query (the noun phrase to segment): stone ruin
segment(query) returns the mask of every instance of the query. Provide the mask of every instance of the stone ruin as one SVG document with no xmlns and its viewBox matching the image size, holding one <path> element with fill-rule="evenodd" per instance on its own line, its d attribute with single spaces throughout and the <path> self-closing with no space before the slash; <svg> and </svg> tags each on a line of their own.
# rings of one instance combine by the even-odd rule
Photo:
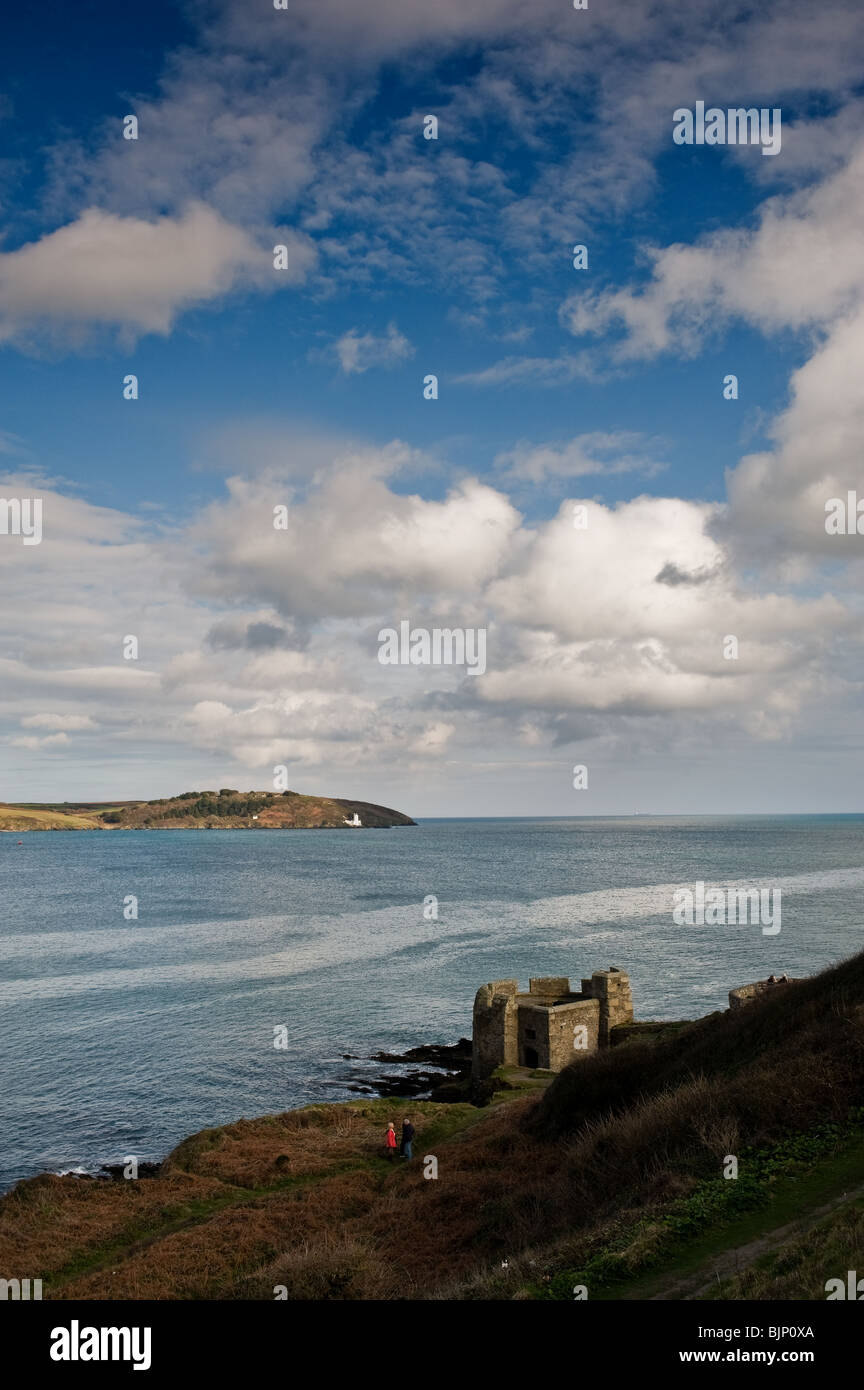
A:
<svg viewBox="0 0 864 1390">
<path fill-rule="evenodd" d="M 528 993 L 520 993 L 517 979 L 493 981 L 481 987 L 476 994 L 473 1015 L 472 1075 L 481 1080 L 502 1065 L 559 1071 L 577 1058 L 610 1045 L 610 1032 L 616 1026 L 633 1021 L 633 1003 L 628 975 L 612 966 L 608 971 L 595 971 L 589 979 L 582 979 L 580 991 L 571 990 L 569 977 L 531 978 Z"/>
<path fill-rule="evenodd" d="M 777 976 L 773 974 L 766 979 L 747 984 L 729 991 L 729 1003 L 730 1009 L 737 1009 L 748 1003 L 777 988 L 798 981 L 786 975 Z"/>
</svg>

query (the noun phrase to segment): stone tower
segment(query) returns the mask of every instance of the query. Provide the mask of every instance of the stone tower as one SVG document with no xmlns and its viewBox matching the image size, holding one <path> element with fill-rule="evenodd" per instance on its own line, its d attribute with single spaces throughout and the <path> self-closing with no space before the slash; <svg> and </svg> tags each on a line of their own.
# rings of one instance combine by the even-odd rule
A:
<svg viewBox="0 0 864 1390">
<path fill-rule="evenodd" d="M 520 993 L 518 981 L 512 979 L 489 982 L 478 990 L 474 1002 L 472 1073 L 477 1080 L 488 1076 L 499 1066 L 523 1066 L 557 1072 L 579 1057 L 610 1044 L 611 1029 L 633 1019 L 632 998 L 628 976 L 614 967 L 582 980 L 580 992 L 571 991 L 569 977 L 540 977 L 530 979 L 528 993 Z"/>
<path fill-rule="evenodd" d="M 518 988 L 518 980 L 493 981 L 479 988 L 475 997 L 473 1020 L 472 1074 L 477 1077 L 486 1077 L 499 1065 L 517 1065 L 517 1018 L 516 999 Z"/>
<path fill-rule="evenodd" d="M 594 971 L 589 981 L 585 979 L 581 980 L 582 993 L 600 1000 L 600 1013 L 599 1046 L 608 1046 L 610 1042 L 610 1030 L 620 1024 L 631 1022 L 634 1016 L 632 994 L 628 975 L 613 967 L 606 971 Z"/>
</svg>

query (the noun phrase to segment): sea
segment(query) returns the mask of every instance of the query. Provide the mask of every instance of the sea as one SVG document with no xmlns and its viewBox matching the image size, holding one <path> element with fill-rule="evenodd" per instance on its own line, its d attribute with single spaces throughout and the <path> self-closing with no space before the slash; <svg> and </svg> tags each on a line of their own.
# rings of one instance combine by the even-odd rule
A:
<svg viewBox="0 0 864 1390">
<path fill-rule="evenodd" d="M 430 820 L 389 830 L 32 832 L 0 835 L 0 1190 L 39 1172 L 96 1172 L 104 1163 L 159 1160 L 184 1137 L 203 1128 L 311 1103 L 356 1098 L 351 1079 L 382 1072 L 368 1055 L 470 1036 L 473 995 L 488 980 L 549 975 L 581 976 L 614 966 L 629 972 L 638 1019 L 693 1018 L 727 1006 L 729 988 L 776 973 L 802 977 L 864 947 L 864 815 Z M 781 931 L 767 935 L 759 924 L 677 925 L 672 912 L 675 891 L 697 885 L 781 890 Z"/>
</svg>

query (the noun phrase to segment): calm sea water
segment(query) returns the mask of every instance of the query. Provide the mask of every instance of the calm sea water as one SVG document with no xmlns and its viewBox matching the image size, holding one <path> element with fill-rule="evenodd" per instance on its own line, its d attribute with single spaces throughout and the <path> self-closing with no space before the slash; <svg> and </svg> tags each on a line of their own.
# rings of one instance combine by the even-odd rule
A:
<svg viewBox="0 0 864 1390">
<path fill-rule="evenodd" d="M 573 979 L 613 964 L 631 973 L 637 1017 L 694 1017 L 725 1005 L 729 987 L 775 972 L 807 974 L 864 947 L 864 816 L 432 821 L 392 831 L 65 832 L 0 835 L 0 1188 L 41 1170 L 96 1169 L 107 1160 L 160 1158 L 181 1138 L 199 1128 L 316 1101 L 348 1097 L 346 1053 L 362 1054 L 469 1035 L 473 994 L 492 978 L 568 973 Z M 758 926 L 678 927 L 670 919 L 673 889 L 698 881 L 782 888 L 782 931 L 766 938 Z M 139 920 L 124 921 L 123 900 L 130 893 L 139 899 Z M 288 1049 L 274 1050 L 274 1027 L 287 1026 Z M 438 897 L 438 920 L 423 918 L 423 900 Z"/>
</svg>

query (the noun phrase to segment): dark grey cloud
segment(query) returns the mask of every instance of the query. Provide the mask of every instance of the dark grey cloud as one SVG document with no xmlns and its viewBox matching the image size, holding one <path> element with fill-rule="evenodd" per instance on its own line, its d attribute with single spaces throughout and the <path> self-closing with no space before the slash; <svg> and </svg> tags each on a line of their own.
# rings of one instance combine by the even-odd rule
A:
<svg viewBox="0 0 864 1390">
<path fill-rule="evenodd" d="M 258 652 L 280 649 L 298 650 L 307 647 L 309 634 L 265 621 L 248 622 L 231 618 L 212 625 L 206 636 L 206 643 L 212 650 L 243 650 Z"/>
<path fill-rule="evenodd" d="M 690 586 L 697 586 L 710 581 L 717 571 L 710 569 L 703 569 L 688 573 L 671 561 L 666 563 L 655 577 L 655 582 L 673 587 L 685 585 Z"/>
</svg>

